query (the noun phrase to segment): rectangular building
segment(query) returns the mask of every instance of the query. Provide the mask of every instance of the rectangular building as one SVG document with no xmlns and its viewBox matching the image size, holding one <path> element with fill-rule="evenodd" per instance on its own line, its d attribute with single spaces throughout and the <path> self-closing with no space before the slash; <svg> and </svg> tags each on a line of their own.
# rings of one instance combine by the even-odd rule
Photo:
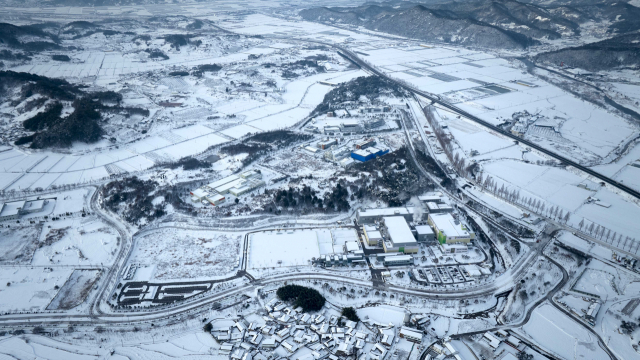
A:
<svg viewBox="0 0 640 360">
<path fill-rule="evenodd" d="M 382 236 L 380 232 L 373 226 L 369 226 L 365 225 L 363 228 L 365 239 L 366 240 L 368 245 L 372 246 L 376 246 L 382 239 Z"/>
<path fill-rule="evenodd" d="M 221 204 L 225 202 L 225 198 L 223 195 L 217 193 L 211 194 L 210 194 L 204 198 L 208 201 L 213 205 L 217 205 Z"/>
<path fill-rule="evenodd" d="M 20 211 L 20 214 L 27 214 L 34 213 L 42 211 L 44 207 L 48 202 L 47 200 L 29 200 L 31 201 L 26 201 L 23 207 Z"/>
<path fill-rule="evenodd" d="M 388 217 L 383 217 L 382 222 L 381 231 L 385 240 L 383 241 L 383 245 L 385 252 L 417 253 L 419 249 L 417 242 L 412 233 L 404 217 L 400 216 L 392 216 Z"/>
<path fill-rule="evenodd" d="M 415 209 L 412 207 L 396 207 L 392 208 L 368 209 L 362 210 L 358 210 L 357 213 L 356 218 L 359 224 L 371 224 L 377 221 L 380 221 L 383 217 L 388 216 L 400 216 L 404 217 L 406 221 L 413 221 Z"/>
<path fill-rule="evenodd" d="M 230 182 L 238 180 L 240 177 L 236 175 L 232 175 L 227 177 L 226 177 L 213 182 L 205 186 L 209 191 L 213 191 L 217 188 L 226 184 L 230 183 Z"/>
<path fill-rule="evenodd" d="M 409 255 L 398 255 L 400 256 L 395 256 L 385 257 L 383 263 L 386 266 L 405 266 L 414 265 L 414 260 L 413 256 Z"/>
<path fill-rule="evenodd" d="M 466 243 L 475 238 L 475 234 L 468 231 L 464 225 L 453 217 L 450 213 L 446 213 L 444 214 L 429 214 L 428 221 L 433 228 L 439 243 L 442 244 Z"/>
<path fill-rule="evenodd" d="M 210 193 L 202 188 L 198 188 L 190 192 L 192 202 L 197 203 L 205 199 L 209 194 Z"/>
<path fill-rule="evenodd" d="M 404 338 L 409 341 L 416 343 L 421 343 L 422 341 L 423 333 L 418 330 L 405 327 L 401 327 L 399 331 L 399 337 Z"/>
<path fill-rule="evenodd" d="M 340 126 L 340 130 L 343 132 L 349 132 L 356 133 L 361 132 L 362 129 L 361 126 L 357 120 L 346 120 L 342 122 L 341 122 L 339 126 Z"/>
<path fill-rule="evenodd" d="M 443 202 L 442 195 L 435 194 L 433 195 L 426 195 L 418 196 L 418 200 L 423 203 L 433 202 L 434 203 L 439 204 Z"/>
<path fill-rule="evenodd" d="M 356 149 L 364 149 L 375 146 L 376 145 L 376 141 L 372 138 L 365 140 L 356 144 Z"/>
<path fill-rule="evenodd" d="M 370 148 L 356 150 L 351 153 L 351 157 L 357 160 L 364 162 L 386 154 L 390 151 L 387 149 L 380 149 L 373 147 L 368 147 Z"/>
<path fill-rule="evenodd" d="M 415 227 L 415 228 L 417 235 L 417 241 L 420 242 L 431 242 L 435 241 L 435 234 L 433 230 L 430 226 L 426 225 L 419 225 Z"/>
<path fill-rule="evenodd" d="M 441 246 L 443 253 L 447 254 L 452 253 L 465 253 L 469 250 L 468 249 L 467 245 L 464 243 L 460 243 L 450 244 L 444 243 L 446 244 L 441 244 Z"/>
<path fill-rule="evenodd" d="M 324 139 L 326 140 L 322 140 L 316 144 L 319 149 L 325 150 L 329 148 L 334 145 L 337 145 L 337 140 L 335 139 Z"/>
<path fill-rule="evenodd" d="M 16 202 L 4 203 L 0 208 L 0 221 L 16 220 L 19 219 L 20 214 L 22 209 L 25 205 L 26 201 L 14 201 Z"/>
</svg>

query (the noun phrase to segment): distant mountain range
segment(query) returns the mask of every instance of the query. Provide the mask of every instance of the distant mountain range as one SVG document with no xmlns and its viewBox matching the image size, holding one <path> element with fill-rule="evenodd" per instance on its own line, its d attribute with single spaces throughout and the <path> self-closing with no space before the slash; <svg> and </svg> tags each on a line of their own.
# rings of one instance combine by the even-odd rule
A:
<svg viewBox="0 0 640 360">
<path fill-rule="evenodd" d="M 625 2 L 609 0 L 605 1 L 578 1 L 568 0 L 539 2 L 508 0 L 480 0 L 461 2 L 433 2 L 426 4 L 399 2 L 372 3 L 356 7 L 313 8 L 300 11 L 299 15 L 306 20 L 360 26 L 369 29 L 412 38 L 462 45 L 501 49 L 524 49 L 546 41 L 585 35 L 607 37 L 635 32 L 640 29 L 640 9 Z"/>
</svg>

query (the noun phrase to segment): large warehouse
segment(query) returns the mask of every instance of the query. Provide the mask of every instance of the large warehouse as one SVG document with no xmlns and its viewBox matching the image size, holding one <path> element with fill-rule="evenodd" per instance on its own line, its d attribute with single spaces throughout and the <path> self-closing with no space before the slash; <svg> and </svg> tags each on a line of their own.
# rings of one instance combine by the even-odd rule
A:
<svg viewBox="0 0 640 360">
<path fill-rule="evenodd" d="M 381 230 L 386 239 L 383 243 L 383 247 L 385 252 L 417 253 L 419 249 L 418 244 L 411 230 L 404 217 L 400 216 L 392 216 L 388 217 L 383 217 Z"/>
<path fill-rule="evenodd" d="M 444 213 L 440 214 L 429 214 L 428 219 L 429 224 L 433 227 L 437 238 L 440 244 L 451 244 L 463 242 L 464 243 L 468 243 L 475 238 L 475 234 L 467 230 L 465 226 L 448 213 Z"/>
<path fill-rule="evenodd" d="M 238 175 L 232 175 L 213 182 L 198 189 L 191 191 L 192 201 L 195 202 L 206 200 L 215 205 L 222 203 L 225 199 L 224 194 L 231 194 L 237 197 L 254 190 L 265 185 L 264 181 L 261 180 L 262 175 L 259 171 L 251 170 Z"/>
<path fill-rule="evenodd" d="M 376 221 L 380 221 L 383 217 L 388 216 L 400 216 L 404 217 L 406 221 L 413 221 L 415 208 L 413 207 L 396 207 L 394 208 L 384 208 L 372 209 L 358 210 L 356 217 L 359 224 L 371 224 Z"/>
<path fill-rule="evenodd" d="M 359 149 L 352 152 L 351 157 L 357 160 L 364 162 L 386 154 L 389 152 L 389 149 L 379 149 L 374 147 L 370 147 L 365 149 Z"/>
</svg>

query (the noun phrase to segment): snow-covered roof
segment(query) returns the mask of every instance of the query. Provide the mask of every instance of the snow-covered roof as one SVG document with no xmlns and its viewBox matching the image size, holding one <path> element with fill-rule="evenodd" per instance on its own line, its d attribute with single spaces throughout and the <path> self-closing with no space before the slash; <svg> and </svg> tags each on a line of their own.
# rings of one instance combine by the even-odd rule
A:
<svg viewBox="0 0 640 360">
<path fill-rule="evenodd" d="M 461 223 L 456 224 L 456 223 L 452 215 L 447 213 L 448 214 L 428 214 L 437 229 L 442 232 L 448 237 L 456 238 L 469 236 L 469 232 L 463 229 Z"/>
<path fill-rule="evenodd" d="M 0 217 L 18 215 L 20 210 L 24 207 L 25 203 L 25 201 L 18 201 L 14 202 L 6 203 L 1 207 L 0 208 Z"/>
<path fill-rule="evenodd" d="M 384 217 L 383 219 L 391 240 L 395 246 L 409 244 L 416 244 L 416 241 L 404 217 L 400 216 L 393 216 L 389 217 Z"/>
<path fill-rule="evenodd" d="M 397 208 L 381 208 L 371 209 L 359 210 L 358 212 L 360 216 L 385 216 L 404 215 L 413 214 L 413 208 L 395 207 Z"/>
<path fill-rule="evenodd" d="M 415 227 L 415 229 L 419 235 L 431 234 L 435 234 L 434 233 L 431 227 L 427 225 L 419 225 Z"/>
<path fill-rule="evenodd" d="M 236 180 L 240 178 L 236 175 L 232 175 L 218 180 L 207 185 L 208 188 L 210 188 L 214 189 L 221 186 Z"/>
<path fill-rule="evenodd" d="M 348 252 L 355 251 L 359 250 L 359 246 L 358 246 L 357 242 L 353 241 L 349 241 L 345 243 L 346 248 Z"/>
</svg>

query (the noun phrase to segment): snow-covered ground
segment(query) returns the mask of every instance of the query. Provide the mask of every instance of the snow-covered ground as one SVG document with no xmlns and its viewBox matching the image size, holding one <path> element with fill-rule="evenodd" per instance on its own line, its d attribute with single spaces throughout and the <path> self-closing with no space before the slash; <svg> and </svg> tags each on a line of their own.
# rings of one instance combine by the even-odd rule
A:
<svg viewBox="0 0 640 360">
<path fill-rule="evenodd" d="M 134 281 L 147 281 L 188 279 L 193 280 L 222 278 L 232 276 L 239 267 L 239 259 L 244 233 L 229 233 L 225 232 L 186 230 L 174 228 L 168 228 L 149 232 L 136 238 L 134 248 L 126 264 L 136 266 Z"/>
</svg>

